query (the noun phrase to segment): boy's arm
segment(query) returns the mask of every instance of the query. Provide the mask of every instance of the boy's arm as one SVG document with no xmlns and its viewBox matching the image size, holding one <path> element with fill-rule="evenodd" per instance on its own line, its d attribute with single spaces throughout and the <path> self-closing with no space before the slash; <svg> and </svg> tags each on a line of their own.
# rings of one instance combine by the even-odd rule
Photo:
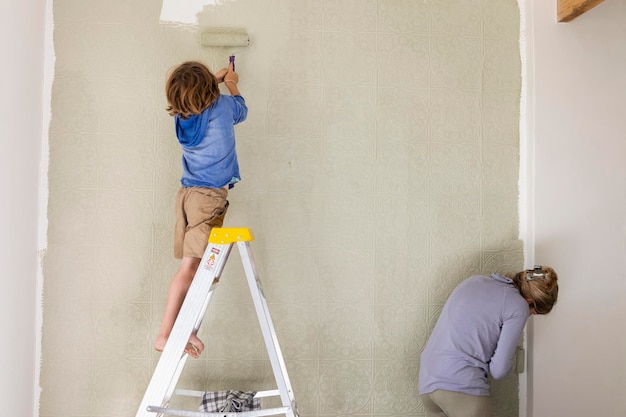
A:
<svg viewBox="0 0 626 417">
<path fill-rule="evenodd" d="M 225 85 L 229 91 L 229 93 L 233 96 L 237 95 L 241 95 L 241 94 L 237 86 L 237 85 L 236 81 L 235 81 L 227 79 L 223 82 L 225 82 Z"/>
</svg>

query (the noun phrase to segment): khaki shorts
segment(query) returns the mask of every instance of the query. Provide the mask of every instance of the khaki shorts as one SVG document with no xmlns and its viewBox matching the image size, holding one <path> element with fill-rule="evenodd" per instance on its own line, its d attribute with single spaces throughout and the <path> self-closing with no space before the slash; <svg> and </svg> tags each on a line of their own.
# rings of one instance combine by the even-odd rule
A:
<svg viewBox="0 0 626 417">
<path fill-rule="evenodd" d="M 174 254 L 176 258 L 190 257 L 201 258 L 208 244 L 208 238 L 213 227 L 222 227 L 228 207 L 228 191 L 223 188 L 189 187 L 181 187 L 177 195 L 176 204 L 176 221 L 174 237 Z"/>
<path fill-rule="evenodd" d="M 443 390 L 435 390 L 434 392 L 419 396 L 426 411 L 426 417 L 492 417 L 493 415 L 489 396 L 480 396 Z"/>
</svg>

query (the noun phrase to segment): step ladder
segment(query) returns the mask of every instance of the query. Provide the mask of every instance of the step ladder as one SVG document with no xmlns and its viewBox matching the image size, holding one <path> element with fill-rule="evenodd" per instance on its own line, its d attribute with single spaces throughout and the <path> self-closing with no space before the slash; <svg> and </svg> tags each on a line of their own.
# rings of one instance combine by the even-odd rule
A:
<svg viewBox="0 0 626 417">
<path fill-rule="evenodd" d="M 209 243 L 183 303 L 137 413 L 135 417 L 151 417 L 169 415 L 188 417 L 250 417 L 280 415 L 291 417 L 299 417 L 297 406 L 261 284 L 258 276 L 249 243 L 255 239 L 248 228 L 214 228 L 209 238 Z M 237 244 L 276 382 L 277 389 L 257 392 L 255 398 L 279 396 L 282 406 L 274 408 L 251 411 L 210 413 L 199 411 L 179 410 L 167 408 L 173 395 L 180 395 L 202 397 L 203 392 L 175 388 L 188 357 L 184 350 L 192 333 L 197 332 L 216 288 L 232 247 Z"/>
</svg>

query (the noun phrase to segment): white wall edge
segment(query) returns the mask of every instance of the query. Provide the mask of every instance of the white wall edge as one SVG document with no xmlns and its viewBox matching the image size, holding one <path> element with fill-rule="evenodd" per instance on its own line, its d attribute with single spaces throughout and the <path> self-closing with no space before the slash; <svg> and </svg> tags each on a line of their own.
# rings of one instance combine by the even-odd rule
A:
<svg viewBox="0 0 626 417">
<path fill-rule="evenodd" d="M 42 133 L 40 163 L 39 167 L 38 224 L 38 237 L 37 248 L 39 256 L 37 271 L 35 331 L 35 362 L 33 416 L 39 416 L 41 392 L 42 333 L 43 325 L 43 259 L 47 246 L 47 238 L 48 220 L 47 215 L 48 193 L 49 142 L 49 129 L 52 113 L 51 103 L 52 95 L 52 86 L 54 78 L 55 56 L 53 38 L 54 21 L 53 16 L 53 0 L 46 0 L 45 10 L 44 51 L 42 117 Z"/>
<path fill-rule="evenodd" d="M 534 67 L 533 52 L 534 48 L 533 25 L 533 0 L 517 0 L 520 12 L 520 49 L 522 86 L 520 100 L 520 155 L 519 178 L 519 237 L 523 242 L 525 267 L 533 266 L 534 262 L 535 237 L 534 232 L 534 134 Z M 523 334 L 523 347 L 526 354 L 525 363 L 525 371 L 519 375 L 519 417 L 532 417 L 532 398 L 533 394 L 532 381 L 528 374 L 532 372 L 532 364 L 529 353 L 532 346 L 532 317 L 526 327 Z"/>
</svg>

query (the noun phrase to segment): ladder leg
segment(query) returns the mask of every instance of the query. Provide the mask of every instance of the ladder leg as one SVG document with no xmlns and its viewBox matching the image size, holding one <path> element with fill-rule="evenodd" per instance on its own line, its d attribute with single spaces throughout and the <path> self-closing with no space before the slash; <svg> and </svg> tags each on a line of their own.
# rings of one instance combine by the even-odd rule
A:
<svg viewBox="0 0 626 417">
<path fill-rule="evenodd" d="M 227 244 L 209 244 L 205 252 L 191 284 L 170 334 L 137 413 L 135 417 L 154 417 L 155 413 L 147 410 L 148 406 L 167 407 L 184 366 L 188 355 L 184 354 L 184 350 L 192 333 L 198 331 L 212 295 L 219 282 L 219 278 L 232 247 L 232 243 Z"/>
<path fill-rule="evenodd" d="M 271 318 L 264 292 L 256 270 L 256 266 L 252 254 L 249 242 L 237 242 L 238 247 L 255 307 L 275 378 L 280 394 L 282 405 L 290 408 L 291 411 L 284 414 L 288 417 L 297 417 L 299 416 L 296 402 L 282 354 Z"/>
</svg>

